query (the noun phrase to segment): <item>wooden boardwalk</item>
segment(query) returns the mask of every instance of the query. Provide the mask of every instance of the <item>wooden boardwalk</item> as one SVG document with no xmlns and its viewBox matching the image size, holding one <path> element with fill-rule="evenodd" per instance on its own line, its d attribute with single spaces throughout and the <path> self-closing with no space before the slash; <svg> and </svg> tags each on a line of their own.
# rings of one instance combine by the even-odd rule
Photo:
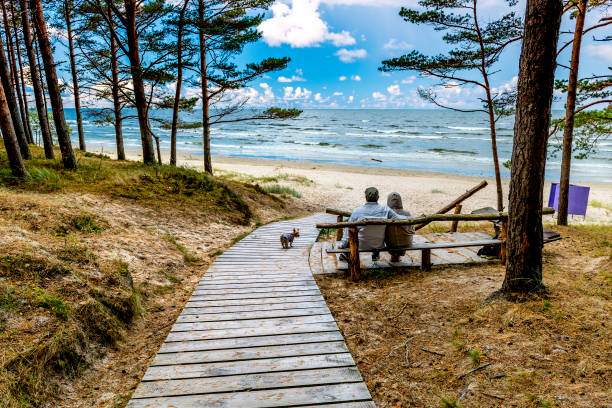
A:
<svg viewBox="0 0 612 408">
<path fill-rule="evenodd" d="M 297 220 L 280 222 L 261 227 L 220 256 L 202 278 L 135 392 L 127 407 L 304 407 L 371 408 L 375 406 L 340 332 L 312 276 L 309 265 L 310 248 L 317 238 L 316 222 L 332 222 L 336 218 L 322 213 Z M 293 249 L 282 250 L 279 240 L 281 232 L 290 232 L 293 227 L 300 228 L 301 236 L 295 240 Z"/>
</svg>

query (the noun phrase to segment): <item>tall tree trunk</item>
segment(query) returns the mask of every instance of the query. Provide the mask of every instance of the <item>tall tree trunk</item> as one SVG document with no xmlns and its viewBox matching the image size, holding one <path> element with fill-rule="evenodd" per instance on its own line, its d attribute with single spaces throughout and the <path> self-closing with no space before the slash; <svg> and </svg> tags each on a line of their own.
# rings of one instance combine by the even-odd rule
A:
<svg viewBox="0 0 612 408">
<path fill-rule="evenodd" d="M 135 0 L 124 0 L 125 9 L 126 31 L 128 46 L 128 56 L 130 63 L 130 70 L 132 78 L 134 95 L 138 117 L 142 143 L 143 155 L 143 159 L 144 163 L 151 164 L 155 164 L 155 156 L 149 122 L 146 97 L 139 52 L 139 43 L 136 31 L 136 26 L 135 22 L 137 9 L 137 5 Z"/>
<path fill-rule="evenodd" d="M 189 0 L 185 0 L 179 15 L 178 25 L 177 40 L 177 83 L 175 93 L 175 98 L 173 107 L 173 111 L 171 133 L 170 165 L 175 166 L 177 161 L 176 151 L 178 120 L 181 94 L 183 71 L 183 64 L 182 59 L 184 16 Z"/>
<path fill-rule="evenodd" d="M 550 122 L 550 112 L 553 94 L 554 76 L 556 64 L 556 51 L 563 5 L 561 0 L 527 0 L 524 35 L 520 60 L 511 172 L 506 272 L 502 288 L 503 293 L 525 293 L 542 287 L 542 249 L 543 245 L 542 218 L 543 192 L 547 142 Z"/>
<path fill-rule="evenodd" d="M 17 61 L 20 74 L 20 78 L 21 88 L 22 92 L 25 111 L 25 119 L 26 131 L 30 138 L 29 143 L 34 144 L 34 137 L 31 126 L 30 121 L 29 107 L 26 89 L 25 79 L 22 60 L 21 51 L 20 41 L 16 21 L 16 8 L 13 0 L 11 0 L 11 12 L 13 16 L 13 29 L 15 41 L 15 50 L 17 57 Z"/>
<path fill-rule="evenodd" d="M 72 23 L 70 13 L 71 11 L 69 1 L 65 1 L 64 4 L 65 18 L 67 29 L 70 62 L 73 84 L 73 89 L 78 133 L 80 150 L 86 151 L 86 146 L 83 128 L 78 81 L 77 72 L 73 42 Z"/>
<path fill-rule="evenodd" d="M 212 174 L 213 172 L 210 147 L 210 125 L 209 102 L 207 70 L 206 41 L 202 28 L 199 28 L 199 42 L 201 79 L 202 97 L 202 113 L 203 135 L 203 149 L 204 171 L 207 173 Z M 204 21 L 204 0 L 198 0 L 198 13 L 200 26 Z"/>
<path fill-rule="evenodd" d="M 490 129 L 491 142 L 494 168 L 496 182 L 497 204 L 498 211 L 503 211 L 503 190 L 501 180 L 497 144 L 496 135 L 495 116 L 493 104 L 493 99 L 491 95 L 490 87 L 486 63 L 486 52 L 484 43 L 478 20 L 477 7 L 477 0 L 473 0 L 472 13 L 473 11 L 474 24 L 479 41 L 481 61 L 480 69 L 484 82 L 487 101 Z"/>
<path fill-rule="evenodd" d="M 24 130 L 27 143 L 33 143 L 33 138 L 29 132 L 30 128 L 27 121 L 25 109 L 17 67 L 14 46 L 10 29 L 10 24 L 4 1 L 1 5 L 5 31 L 7 53 L 11 71 L 12 79 L 17 98 L 21 120 Z"/>
<path fill-rule="evenodd" d="M 2 36 L 0 36 L 0 81 L 3 87 L 5 96 L 11 116 L 13 131 L 15 133 L 20 149 L 21 155 L 23 159 L 30 159 L 31 155 L 26 136 L 21 119 L 17 103 L 15 97 L 13 84 L 4 51 Z"/>
<path fill-rule="evenodd" d="M 126 160 L 122 134 L 122 109 L 119 94 L 118 62 L 117 51 L 117 47 L 115 38 L 111 33 L 110 38 L 110 48 L 111 52 L 110 57 L 111 61 L 112 83 L 112 92 L 115 122 L 114 124 L 117 150 L 117 160 Z M 109 6 L 108 10 L 109 18 L 109 24 L 113 24 L 112 10 Z M 114 29 L 111 25 L 111 31 Z"/>
<path fill-rule="evenodd" d="M 587 0 L 579 0 L 577 7 L 576 23 L 573 43 L 567 94 L 562 156 L 561 171 L 559 190 L 558 214 L 557 225 L 567 225 L 568 219 L 569 190 L 573 140 L 574 118 L 580 57 L 581 42 L 582 38 L 587 6 Z"/>
<path fill-rule="evenodd" d="M 38 34 L 36 34 L 36 41 L 34 42 L 35 54 L 38 68 L 38 72 L 37 72 L 41 86 L 41 91 L 43 100 L 44 108 L 45 115 L 38 120 L 44 120 L 48 129 L 49 129 L 51 147 L 53 147 L 53 140 L 51 126 L 49 120 L 49 109 L 47 99 L 47 87 L 46 87 L 43 73 L 42 64 L 40 58 L 40 54 L 38 44 Z"/>
<path fill-rule="evenodd" d="M 47 113 L 43 99 L 42 87 L 38 73 L 38 67 L 32 42 L 30 22 L 29 21 L 29 15 L 25 0 L 20 0 L 20 6 L 22 27 L 24 42 L 28 58 L 30 75 L 33 88 L 43 144 L 46 159 L 54 159 L 53 145 L 47 117 Z"/>
<path fill-rule="evenodd" d="M 62 99 L 57 77 L 52 51 L 47 32 L 46 24 L 43 13 L 41 0 L 30 0 L 30 5 L 34 23 L 37 28 L 39 44 L 44 67 L 53 115 L 58 141 L 62 155 L 63 164 L 66 169 L 77 170 L 77 163 L 66 124 Z"/>
<path fill-rule="evenodd" d="M 2 134 L 5 147 L 8 157 L 10 166 L 13 176 L 21 178 L 25 177 L 27 174 L 22 158 L 18 141 L 14 130 L 10 111 L 2 84 L 0 82 L 0 129 Z"/>
</svg>

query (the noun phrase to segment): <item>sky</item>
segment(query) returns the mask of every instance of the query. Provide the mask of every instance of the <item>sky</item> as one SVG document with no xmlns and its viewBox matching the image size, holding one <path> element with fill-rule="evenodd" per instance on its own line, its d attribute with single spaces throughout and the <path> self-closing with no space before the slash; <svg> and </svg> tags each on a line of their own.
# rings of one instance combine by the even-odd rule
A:
<svg viewBox="0 0 612 408">
<path fill-rule="evenodd" d="M 427 55 L 442 53 L 449 49 L 442 39 L 443 33 L 426 26 L 407 23 L 398 14 L 401 7 L 419 8 L 416 0 L 276 0 L 266 12 L 264 20 L 258 28 L 262 35 L 261 40 L 246 47 L 236 61 L 240 65 L 272 57 L 290 57 L 291 61 L 287 69 L 261 77 L 239 92 L 239 97 L 250 99 L 247 104 L 255 107 L 312 108 L 396 108 L 413 109 L 434 107 L 417 96 L 417 89 L 433 87 L 441 102 L 457 108 L 479 108 L 482 91 L 476 88 L 445 85 L 431 78 L 422 77 L 416 72 L 408 71 L 385 73 L 378 70 L 383 60 L 400 56 L 415 49 Z M 580 77 L 609 72 L 608 67 L 612 66 L 612 42 L 596 42 L 590 33 L 583 41 Z M 521 43 L 515 43 L 505 50 L 491 79 L 494 93 L 509 88 L 516 84 Z M 479 17 L 481 24 L 514 10 L 522 18 L 526 0 L 522 0 L 512 9 L 504 0 L 479 0 Z M 604 15 L 612 15 L 612 8 L 606 12 L 588 15 L 585 27 L 593 25 Z M 571 55 L 571 47 L 567 47 L 557 61 L 566 65 Z M 563 21 L 562 31 L 569 31 L 575 22 L 566 16 Z M 558 79 L 567 78 L 568 70 L 558 66 L 556 74 Z M 198 96 L 198 88 L 187 88 L 184 96 Z M 560 97 L 554 104 L 553 108 L 563 108 L 563 101 Z M 72 96 L 66 95 L 66 106 L 73 107 Z M 611 31 L 592 32 L 600 38 Z M 566 34 L 561 37 L 562 42 L 572 38 Z"/>
<path fill-rule="evenodd" d="M 448 86 L 440 86 L 439 82 L 410 71 L 383 73 L 377 70 L 383 60 L 402 55 L 412 50 L 418 50 L 427 55 L 433 55 L 449 49 L 442 40 L 443 32 L 437 32 L 429 27 L 405 22 L 398 14 L 401 6 L 419 8 L 415 0 L 277 0 L 266 13 L 266 18 L 259 28 L 263 39 L 256 44 L 248 46 L 239 61 L 245 62 L 271 57 L 289 56 L 292 60 L 287 69 L 255 82 L 244 93 L 251 95 L 251 104 L 306 108 L 427 108 L 432 106 L 418 97 L 417 92 L 418 87 L 435 87 L 442 101 L 456 107 L 480 107 L 477 97 L 480 93 L 479 89 Z M 612 63 L 612 43 L 595 42 L 590 35 L 583 42 L 581 76 L 605 72 Z M 516 83 L 520 47 L 518 43 L 507 48 L 498 65 L 499 72 L 492 77 L 492 84 L 498 91 Z M 502 0 L 480 0 L 481 23 L 510 11 L 510 7 Z M 524 13 L 524 0 L 513 9 L 522 17 Z M 566 62 L 572 53 L 569 46 L 559 59 Z M 587 27 L 600 19 L 601 15 L 591 15 L 587 21 Z M 557 78 L 567 76 L 568 70 L 558 67 Z M 563 27 L 567 29 L 573 25 L 565 18 Z M 555 105 L 562 107 L 562 100 Z M 562 39 L 571 39 L 567 34 Z"/>
</svg>

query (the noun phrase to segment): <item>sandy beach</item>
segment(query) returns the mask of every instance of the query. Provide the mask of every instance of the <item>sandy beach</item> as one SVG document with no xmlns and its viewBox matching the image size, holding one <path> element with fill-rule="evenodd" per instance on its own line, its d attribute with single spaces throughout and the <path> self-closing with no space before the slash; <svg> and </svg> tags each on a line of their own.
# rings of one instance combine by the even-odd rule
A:
<svg viewBox="0 0 612 408">
<path fill-rule="evenodd" d="M 295 177 L 282 177 L 278 184 L 292 188 L 302 195 L 302 199 L 314 209 L 322 210 L 327 207 L 350 210 L 363 202 L 363 191 L 370 186 L 376 186 L 379 190 L 383 203 L 390 192 L 398 192 L 403 196 L 404 207 L 416 215 L 433 213 L 485 179 L 489 185 L 464 202 L 462 213 L 468 213 L 475 209 L 490 206 L 495 208 L 495 179 L 489 178 L 420 171 L 391 169 L 369 166 L 355 166 L 323 162 L 258 159 L 235 157 L 227 157 L 213 156 L 213 166 L 218 175 L 249 176 L 258 178 L 290 175 Z M 612 223 L 612 183 L 592 182 L 577 182 L 577 184 L 591 187 L 586 217 L 569 215 L 570 224 L 586 223 L 591 224 L 605 224 Z M 179 151 L 178 165 L 202 169 L 202 156 L 184 155 Z M 133 160 L 141 160 L 140 151 L 128 151 L 127 156 Z M 544 205 L 548 202 L 551 181 L 547 181 L 544 191 Z M 503 179 L 503 184 L 506 208 L 507 202 L 509 179 Z M 162 160 L 168 161 L 167 152 L 162 151 Z"/>
</svg>

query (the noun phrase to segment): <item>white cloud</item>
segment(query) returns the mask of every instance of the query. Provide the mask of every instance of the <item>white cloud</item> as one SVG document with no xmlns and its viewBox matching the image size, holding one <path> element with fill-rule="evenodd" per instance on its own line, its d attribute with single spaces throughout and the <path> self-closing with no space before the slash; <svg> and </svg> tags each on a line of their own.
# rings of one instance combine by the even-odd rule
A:
<svg viewBox="0 0 612 408">
<path fill-rule="evenodd" d="M 354 101 L 354 97 L 352 94 L 350 97 L 349 95 L 348 102 L 351 103 Z"/>
<path fill-rule="evenodd" d="M 336 96 L 341 96 L 344 94 L 341 92 L 334 92 L 333 95 Z"/>
<path fill-rule="evenodd" d="M 401 84 L 411 84 L 415 82 L 416 76 L 413 75 L 409 77 L 402 80 L 401 79 Z"/>
<path fill-rule="evenodd" d="M 351 78 L 351 80 L 356 81 L 361 81 L 361 77 L 358 75 L 352 75 Z"/>
<path fill-rule="evenodd" d="M 343 75 L 344 76 L 340 76 L 339 79 L 339 81 L 344 81 L 348 78 L 347 77 Z"/>
<path fill-rule="evenodd" d="M 339 57 L 340 61 L 347 63 L 351 63 L 360 58 L 365 58 L 367 55 L 367 51 L 364 49 L 357 49 L 349 50 L 345 48 L 341 48 L 343 49 L 338 50 L 334 55 Z"/>
<path fill-rule="evenodd" d="M 328 33 L 327 38 L 335 46 L 346 46 L 353 45 L 357 42 L 351 35 L 348 31 L 343 30 L 339 33 Z"/>
<path fill-rule="evenodd" d="M 396 84 L 392 85 L 390 85 L 387 89 L 388 93 L 394 96 L 399 96 L 401 93 L 400 86 Z"/>
<path fill-rule="evenodd" d="M 391 6 L 396 7 L 403 6 L 407 5 L 405 0 L 321 0 L 321 3 L 331 6 L 339 5 L 344 6 L 362 6 L 383 7 L 387 7 Z"/>
<path fill-rule="evenodd" d="M 282 83 L 301 82 L 306 81 L 303 77 L 294 75 L 293 75 L 289 78 L 282 76 L 278 77 L 277 80 L 277 81 Z"/>
<path fill-rule="evenodd" d="M 372 95 L 373 99 L 377 101 L 384 101 L 386 100 L 386 96 L 383 94 L 379 92 L 373 92 Z"/>
<path fill-rule="evenodd" d="M 306 47 L 315 46 L 326 41 L 330 41 L 336 46 L 345 46 L 355 44 L 355 40 L 347 30 L 336 33 L 330 32 L 326 22 L 321 19 L 318 9 L 321 0 L 292 0 L 290 5 L 277 1 L 269 8 L 272 10 L 273 16 L 259 24 L 258 29 L 262 34 L 264 41 L 271 46 L 279 46 L 283 44 L 288 44 L 292 47 Z"/>
<path fill-rule="evenodd" d="M 321 93 L 316 93 L 314 96 L 314 100 L 317 102 L 322 103 L 326 102 L 331 98 L 327 97 L 327 98 L 322 97 Z"/>
<path fill-rule="evenodd" d="M 612 61 L 612 44 L 602 44 L 598 45 L 590 44 L 585 47 L 585 52 L 586 50 L 587 55 L 609 61 Z"/>
<path fill-rule="evenodd" d="M 283 99 L 288 100 L 309 99 L 313 93 L 311 91 L 305 88 L 298 87 L 294 89 L 294 88 L 289 86 L 284 88 L 284 94 Z"/>
<path fill-rule="evenodd" d="M 296 74 L 300 75 L 298 76 L 303 76 L 303 70 L 300 68 L 299 68 L 295 70 Z"/>
<path fill-rule="evenodd" d="M 413 45 L 405 41 L 400 41 L 394 38 L 391 38 L 388 42 L 384 44 L 383 48 L 388 50 L 403 51 L 413 48 Z"/>
</svg>

